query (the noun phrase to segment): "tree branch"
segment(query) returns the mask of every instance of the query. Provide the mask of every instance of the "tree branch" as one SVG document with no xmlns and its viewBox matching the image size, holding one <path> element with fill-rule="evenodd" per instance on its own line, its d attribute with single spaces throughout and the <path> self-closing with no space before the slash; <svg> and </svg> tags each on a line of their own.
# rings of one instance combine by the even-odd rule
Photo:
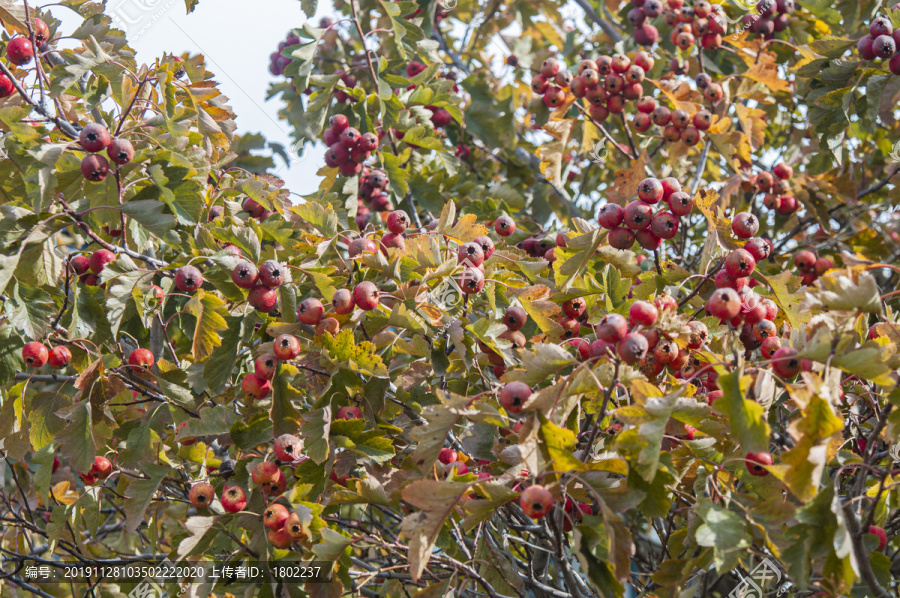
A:
<svg viewBox="0 0 900 598">
<path fill-rule="evenodd" d="M 586 16 L 596 24 L 611 38 L 614 43 L 621 41 L 622 37 L 609 22 L 599 16 L 590 4 L 588 0 L 575 0 L 576 4 L 585 12 Z"/>
</svg>

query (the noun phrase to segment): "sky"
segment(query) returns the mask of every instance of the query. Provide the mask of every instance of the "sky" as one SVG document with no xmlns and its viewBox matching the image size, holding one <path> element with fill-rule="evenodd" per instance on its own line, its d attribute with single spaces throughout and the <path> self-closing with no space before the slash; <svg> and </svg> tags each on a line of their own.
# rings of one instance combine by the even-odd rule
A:
<svg viewBox="0 0 900 598">
<path fill-rule="evenodd" d="M 201 0 L 192 14 L 186 15 L 184 0 L 109 0 L 106 11 L 126 33 L 130 46 L 136 50 L 138 62 L 150 62 L 164 53 L 201 53 L 206 57 L 208 70 L 212 71 L 237 116 L 238 134 L 261 132 L 269 140 L 290 147 L 289 127 L 277 118 L 277 111 L 283 104 L 277 99 L 266 101 L 266 89 L 275 78 L 268 72 L 269 57 L 291 28 L 300 26 L 308 19 L 301 10 L 299 0 L 262 0 L 259 4 L 245 0 Z M 307 194 L 317 189 L 319 177 L 314 174 L 322 164 L 325 149 L 320 142 L 313 151 L 306 150 L 304 157 L 292 163 L 290 168 L 284 167 L 280 158 L 275 158 L 277 174 L 292 192 Z M 54 5 L 50 12 L 63 22 L 62 31 L 72 31 L 81 23 L 81 17 L 65 8 Z M 331 16 L 331 2 L 320 0 L 318 13 L 312 18 L 316 24 L 322 16 Z"/>
</svg>

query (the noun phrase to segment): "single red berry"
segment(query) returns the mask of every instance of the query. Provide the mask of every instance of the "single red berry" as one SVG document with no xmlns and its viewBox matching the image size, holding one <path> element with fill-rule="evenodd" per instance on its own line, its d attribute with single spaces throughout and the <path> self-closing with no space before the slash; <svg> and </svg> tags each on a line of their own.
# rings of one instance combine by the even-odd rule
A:
<svg viewBox="0 0 900 598">
<path fill-rule="evenodd" d="M 576 298 L 563 302 L 561 307 L 566 316 L 573 318 L 578 318 L 585 312 L 586 304 L 583 298 Z"/>
<path fill-rule="evenodd" d="M 548 514 L 553 504 L 553 496 L 547 489 L 538 484 L 527 487 L 520 497 L 519 503 L 526 515 L 534 519 L 540 519 Z"/>
<path fill-rule="evenodd" d="M 626 226 L 633 230 L 641 230 L 649 227 L 653 213 L 651 206 L 643 201 L 637 200 L 628 204 L 624 209 L 623 215 L 624 215 L 623 221 Z"/>
<path fill-rule="evenodd" d="M 250 291 L 248 295 L 248 304 L 263 313 L 270 313 L 275 307 L 277 302 L 278 294 L 276 290 L 261 284 L 256 284 Z"/>
<path fill-rule="evenodd" d="M 460 246 L 458 250 L 458 262 L 462 264 L 464 263 L 468 267 L 476 267 L 481 265 L 484 261 L 484 252 L 481 246 L 477 243 L 473 242 L 469 242 Z"/>
<path fill-rule="evenodd" d="M 622 361 L 628 364 L 633 364 L 642 361 L 647 355 L 649 348 L 649 344 L 646 337 L 638 333 L 628 333 L 616 344 L 617 352 Z"/>
<path fill-rule="evenodd" d="M 600 209 L 598 216 L 598 222 L 603 228 L 610 229 L 614 229 L 622 224 L 624 217 L 624 209 L 616 203 L 605 203 Z"/>
<path fill-rule="evenodd" d="M 236 513 L 241 511 L 246 507 L 247 501 L 247 497 L 245 492 L 240 486 L 227 486 L 222 496 L 221 501 L 224 510 L 230 513 Z"/>
<path fill-rule="evenodd" d="M 256 266 L 249 262 L 239 262 L 234 268 L 231 275 L 231 278 L 235 285 L 244 289 L 251 289 L 256 285 L 259 276 Z"/>
<path fill-rule="evenodd" d="M 408 214 L 402 210 L 395 210 L 388 215 L 387 221 L 387 225 L 390 232 L 396 235 L 400 235 L 408 228 L 410 223 Z"/>
<path fill-rule="evenodd" d="M 35 43 L 40 46 L 46 43 L 50 37 L 50 32 L 46 22 L 39 18 L 32 18 L 32 28 L 33 30 Z"/>
<path fill-rule="evenodd" d="M 83 158 L 81 164 L 81 172 L 85 179 L 94 182 L 102 182 L 108 176 L 109 168 L 109 162 L 105 157 L 95 154 L 91 154 Z"/>
<path fill-rule="evenodd" d="M 766 476 L 770 472 L 762 466 L 771 466 L 773 463 L 773 458 L 771 454 L 767 452 L 761 452 L 755 453 L 749 452 L 746 456 L 746 466 L 750 474 L 756 476 Z"/>
<path fill-rule="evenodd" d="M 731 320 L 740 313 L 741 305 L 741 300 L 738 294 L 734 289 L 728 288 L 718 288 L 711 296 L 706 305 L 706 309 L 712 316 L 717 318 L 724 322 Z"/>
<path fill-rule="evenodd" d="M 494 225 L 495 232 L 502 237 L 507 237 L 512 235 L 516 229 L 516 223 L 508 216 L 501 216 L 495 220 Z"/>
<path fill-rule="evenodd" d="M 204 279 L 200 271 L 194 266 L 187 265 L 177 269 L 175 277 L 175 286 L 181 291 L 187 293 L 192 293 L 201 287 L 204 282 Z"/>
<path fill-rule="evenodd" d="M 324 307 L 321 301 L 316 298 L 307 298 L 298 305 L 297 313 L 297 317 L 300 322 L 304 324 L 314 326 L 323 318 L 324 312 Z"/>
<path fill-rule="evenodd" d="M 653 326 L 656 322 L 658 318 L 658 311 L 652 303 L 638 300 L 633 303 L 629 310 L 629 318 L 633 325 L 640 325 L 648 327 Z"/>
<path fill-rule="evenodd" d="M 355 307 L 355 303 L 352 292 L 348 289 L 338 289 L 334 294 L 332 298 L 332 306 L 335 312 L 340 315 L 344 315 L 352 313 Z"/>
<path fill-rule="evenodd" d="M 808 250 L 801 250 L 794 256 L 794 264 L 801 272 L 806 273 L 813 271 L 817 259 L 814 253 Z"/>
<path fill-rule="evenodd" d="M 528 401 L 532 394 L 530 387 L 525 383 L 518 381 L 514 381 L 506 384 L 503 388 L 500 395 L 500 404 L 509 412 L 515 414 L 521 412 L 524 404 Z"/>
<path fill-rule="evenodd" d="M 472 242 L 479 244 L 481 247 L 484 255 L 484 259 L 487 260 L 493 255 L 495 248 L 493 241 L 488 236 L 482 236 L 477 238 Z"/>
<path fill-rule="evenodd" d="M 259 282 L 270 288 L 277 288 L 283 284 L 285 277 L 285 271 L 284 266 L 275 260 L 266 260 L 259 269 Z"/>
<path fill-rule="evenodd" d="M 732 277 L 737 278 L 746 277 L 750 275 L 754 270 L 756 262 L 752 255 L 746 249 L 740 248 L 732 251 L 725 259 L 725 269 Z"/>
<path fill-rule="evenodd" d="M 36 368 L 42 367 L 49 360 L 49 352 L 45 345 L 37 341 L 32 341 L 25 344 L 22 350 L 22 358 L 28 366 Z"/>
<path fill-rule="evenodd" d="M 510 330 L 519 330 L 524 326 L 527 321 L 527 313 L 521 306 L 510 306 L 505 310 L 503 321 Z"/>
<path fill-rule="evenodd" d="M 119 165 L 123 165 L 128 163 L 134 158 L 134 148 L 129 140 L 121 138 L 116 138 L 111 142 L 107 148 L 107 155 L 112 162 Z"/>
<path fill-rule="evenodd" d="M 51 367 L 55 369 L 63 369 L 71 362 L 72 355 L 67 347 L 61 345 L 52 348 L 49 353 L 49 357 L 48 362 Z"/>
<path fill-rule="evenodd" d="M 635 241 L 635 235 L 633 231 L 628 228 L 620 226 L 611 230 L 608 236 L 608 240 L 611 247 L 623 250 L 631 248 Z"/>
<path fill-rule="evenodd" d="M 150 350 L 143 348 L 137 348 L 129 354 L 128 361 L 129 365 L 144 368 L 151 368 L 155 362 L 154 354 Z"/>
<path fill-rule="evenodd" d="M 628 323 L 625 317 L 616 313 L 611 313 L 606 315 L 602 318 L 597 326 L 597 337 L 610 343 L 616 343 L 625 337 L 628 332 Z"/>
<path fill-rule="evenodd" d="M 30 40 L 25 37 L 17 37 L 9 41 L 6 49 L 7 57 L 10 62 L 18 66 L 22 66 L 31 62 L 34 56 L 34 48 Z"/>
<path fill-rule="evenodd" d="M 79 140 L 83 149 L 88 152 L 95 153 L 107 149 L 110 145 L 112 140 L 109 131 L 106 126 L 99 123 L 89 123 L 84 127 L 80 133 Z"/>
<path fill-rule="evenodd" d="M 353 294 L 354 299 L 357 306 L 366 311 L 374 309 L 378 304 L 380 300 L 380 292 L 376 286 L 371 281 L 361 281 L 355 288 Z"/>
<path fill-rule="evenodd" d="M 800 372 L 801 366 L 800 360 L 797 356 L 799 352 L 791 347 L 781 347 L 772 355 L 772 367 L 774 372 L 779 376 L 785 379 L 790 379 L 796 376 Z"/>
<path fill-rule="evenodd" d="M 258 377 L 264 380 L 270 380 L 273 378 L 278 365 L 277 359 L 274 355 L 266 353 L 261 355 L 254 360 L 254 371 Z"/>
<path fill-rule="evenodd" d="M 241 384 L 242 391 L 253 398 L 259 400 L 267 396 L 271 391 L 271 381 L 261 378 L 254 373 L 248 373 L 243 378 Z"/>
<path fill-rule="evenodd" d="M 735 236 L 744 239 L 748 239 L 755 236 L 759 229 L 759 220 L 752 214 L 748 212 L 740 212 L 732 219 L 732 230 Z"/>
<path fill-rule="evenodd" d="M 99 249 L 92 254 L 89 260 L 90 271 L 96 274 L 100 274 L 107 265 L 115 260 L 116 256 L 113 252 L 106 249 Z"/>
<path fill-rule="evenodd" d="M 215 500 L 215 492 L 213 486 L 207 482 L 200 482 L 192 486 L 189 494 L 189 498 L 192 505 L 197 508 L 206 508 Z"/>
</svg>

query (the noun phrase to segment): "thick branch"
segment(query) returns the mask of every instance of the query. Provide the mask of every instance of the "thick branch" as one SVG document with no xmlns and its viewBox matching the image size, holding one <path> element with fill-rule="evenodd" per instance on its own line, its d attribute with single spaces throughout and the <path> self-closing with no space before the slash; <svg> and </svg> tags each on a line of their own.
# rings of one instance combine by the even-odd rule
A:
<svg viewBox="0 0 900 598">
<path fill-rule="evenodd" d="M 46 107 L 33 100 L 27 93 L 9 69 L 0 61 L 0 69 L 9 79 L 19 94 L 34 110 L 54 123 L 65 134 L 71 138 L 78 138 L 79 134 L 69 122 L 57 116 L 51 115 L 46 109 Z"/>
<path fill-rule="evenodd" d="M 82 219 L 81 215 L 74 211 L 61 194 L 57 196 L 57 201 L 62 205 L 66 212 L 82 229 L 91 239 L 106 249 L 117 254 L 124 254 L 135 259 L 142 261 L 156 267 L 167 267 L 168 263 L 136 252 L 123 247 L 116 246 L 106 242 L 90 229 L 87 223 Z"/>
<path fill-rule="evenodd" d="M 609 22 L 599 16 L 590 4 L 588 0 L 574 0 L 583 10 L 588 18 L 590 19 L 596 24 L 612 39 L 614 43 L 621 41 L 622 37 Z"/>
</svg>

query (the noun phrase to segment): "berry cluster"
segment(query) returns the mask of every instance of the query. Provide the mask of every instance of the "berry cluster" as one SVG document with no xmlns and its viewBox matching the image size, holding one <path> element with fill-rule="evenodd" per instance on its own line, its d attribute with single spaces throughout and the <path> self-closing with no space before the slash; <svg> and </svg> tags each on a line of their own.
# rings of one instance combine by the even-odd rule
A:
<svg viewBox="0 0 900 598">
<path fill-rule="evenodd" d="M 134 148 L 129 140 L 122 138 L 113 138 L 108 130 L 104 125 L 97 123 L 89 123 L 80 131 L 79 140 L 82 149 L 89 153 L 82 160 L 80 169 L 85 179 L 94 182 L 101 182 L 107 178 L 109 171 L 109 161 L 121 166 L 130 162 L 134 156 Z M 105 149 L 109 159 L 98 154 Z"/>
<path fill-rule="evenodd" d="M 663 11 L 664 20 L 672 29 L 670 35 L 670 42 L 681 50 L 686 51 L 693 47 L 699 38 L 702 49 L 713 50 L 722 46 L 722 36 L 727 33 L 727 22 L 721 4 L 713 4 L 705 0 L 698 0 L 691 6 L 686 6 L 683 0 L 668 0 L 667 6 Z M 653 1 L 649 0 L 645 6 Z"/>
<path fill-rule="evenodd" d="M 358 175 L 362 170 L 362 164 L 379 145 L 379 137 L 371 132 L 362 134 L 355 128 L 349 126 L 349 121 L 345 115 L 337 114 L 330 119 L 330 128 L 326 130 L 323 136 L 324 142 L 330 148 L 326 151 L 325 158 L 326 165 L 332 168 L 338 168 L 341 176 L 350 177 Z"/>
<path fill-rule="evenodd" d="M 646 132 L 652 125 L 656 125 L 662 129 L 662 137 L 664 141 L 672 143 L 682 141 L 689 146 L 695 146 L 700 140 L 702 131 L 708 130 L 712 123 L 712 114 L 705 110 L 701 110 L 692 115 L 685 110 L 681 109 L 670 111 L 667 107 L 659 105 L 653 97 L 645 97 L 637 102 L 638 113 L 633 117 L 633 126 L 639 132 Z M 721 87 L 718 88 L 719 95 L 717 99 L 721 99 Z M 717 96 L 711 94 L 711 98 Z"/>
<path fill-rule="evenodd" d="M 802 274 L 802 285 L 810 285 L 818 278 L 834 267 L 833 261 L 827 258 L 819 257 L 811 250 L 801 250 L 794 256 L 794 263 L 797 268 Z"/>
<path fill-rule="evenodd" d="M 388 185 L 388 180 L 386 175 L 383 171 L 374 169 L 370 170 L 364 167 L 362 174 L 362 182 L 359 187 L 358 203 L 356 221 L 357 226 L 361 230 L 366 227 L 371 211 L 381 212 L 393 209 L 389 196 L 385 191 Z"/>
<path fill-rule="evenodd" d="M 44 344 L 38 341 L 32 341 L 25 344 L 21 352 L 22 360 L 30 367 L 35 368 L 39 368 L 49 363 L 50 367 L 57 369 L 63 369 L 70 363 L 72 356 L 68 348 L 62 345 L 53 347 L 48 350 Z"/>
<path fill-rule="evenodd" d="M 285 41 L 278 43 L 278 50 L 270 55 L 270 61 L 269 70 L 272 75 L 277 76 L 283 76 L 285 68 L 292 62 L 291 58 L 281 55 L 286 48 L 299 45 L 301 42 L 300 38 L 292 31 L 288 33 Z"/>
<path fill-rule="evenodd" d="M 268 210 L 253 198 L 247 197 L 242 204 L 242 210 L 260 222 L 262 222 L 274 214 L 274 212 Z M 211 209 L 210 218 L 214 219 L 223 213 L 221 206 L 215 206 Z"/>
<path fill-rule="evenodd" d="M 756 14 L 746 14 L 742 19 L 743 28 L 767 40 L 773 39 L 775 33 L 781 32 L 787 29 L 789 25 L 789 15 L 795 10 L 795 0 L 759 0 L 756 6 Z"/>
<path fill-rule="evenodd" d="M 891 20 L 883 15 L 872 20 L 869 27 L 869 33 L 858 40 L 857 47 L 861 59 L 865 60 L 890 59 L 888 65 L 891 72 L 895 75 L 900 76 L 900 53 L 897 53 L 897 49 L 900 44 L 900 30 L 894 31 Z M 900 5 L 895 5 L 896 9 Z"/>
<path fill-rule="evenodd" d="M 519 499 L 519 504 L 525 514 L 536 520 L 541 519 L 552 512 L 555 502 L 553 495 L 548 489 L 541 485 L 533 484 L 522 492 Z M 581 520 L 584 515 L 593 515 L 594 509 L 586 503 L 576 503 L 567 496 L 563 506 L 563 531 L 567 533 L 571 531 L 575 523 Z"/>
<path fill-rule="evenodd" d="M 741 182 L 741 187 L 744 192 L 756 194 L 761 192 L 765 194 L 763 204 L 768 208 L 782 215 L 789 215 L 797 211 L 799 204 L 795 197 L 790 194 L 791 190 L 789 181 L 793 175 L 793 168 L 786 164 L 780 163 L 775 166 L 771 172 L 765 171 L 747 174 Z"/>
<path fill-rule="evenodd" d="M 609 231 L 608 241 L 611 246 L 618 249 L 630 249 L 636 240 L 643 249 L 656 250 L 664 239 L 671 239 L 677 234 L 680 224 L 679 218 L 690 213 L 693 208 L 693 199 L 682 190 L 681 184 L 671 176 L 661 181 L 655 178 L 646 178 L 638 184 L 638 199 L 628 204 L 625 208 L 613 203 L 608 203 L 602 206 L 598 214 L 598 224 Z M 666 203 L 670 209 L 653 212 L 653 206 L 662 202 Z"/>
<path fill-rule="evenodd" d="M 639 51 L 633 60 L 623 54 L 601 56 L 595 60 L 587 59 L 581 61 L 578 67 L 578 75 L 573 77 L 567 70 L 560 70 L 561 64 L 553 58 L 547 60 L 542 64 L 541 75 L 535 76 L 532 81 L 532 88 L 535 93 L 543 93 L 545 105 L 555 108 L 557 99 L 561 104 L 565 97 L 564 89 L 568 88 L 575 97 L 587 99 L 590 105 L 589 112 L 592 119 L 599 123 L 604 122 L 610 113 L 616 114 L 624 112 L 627 100 L 638 101 L 643 95 L 642 83 L 646 75 L 654 66 L 654 59 L 647 52 Z"/>
<path fill-rule="evenodd" d="M 22 66 L 30 63 L 34 56 L 34 47 L 29 38 L 20 36 L 14 38 L 8 42 L 6 50 L 7 59 L 16 66 Z M 50 35 L 49 28 L 41 18 L 32 18 L 32 25 L 35 42 L 40 46 L 44 45 L 49 39 Z M 15 93 L 15 87 L 11 79 L 4 73 L 0 73 L 0 98 L 8 97 Z"/>
<path fill-rule="evenodd" d="M 285 281 L 285 267 L 276 260 L 268 260 L 258 268 L 249 261 L 241 261 L 232 269 L 231 278 L 235 285 L 242 289 L 249 290 L 248 301 L 251 306 L 263 313 L 269 313 L 275 308 L 278 296 L 277 290 Z"/>
</svg>

